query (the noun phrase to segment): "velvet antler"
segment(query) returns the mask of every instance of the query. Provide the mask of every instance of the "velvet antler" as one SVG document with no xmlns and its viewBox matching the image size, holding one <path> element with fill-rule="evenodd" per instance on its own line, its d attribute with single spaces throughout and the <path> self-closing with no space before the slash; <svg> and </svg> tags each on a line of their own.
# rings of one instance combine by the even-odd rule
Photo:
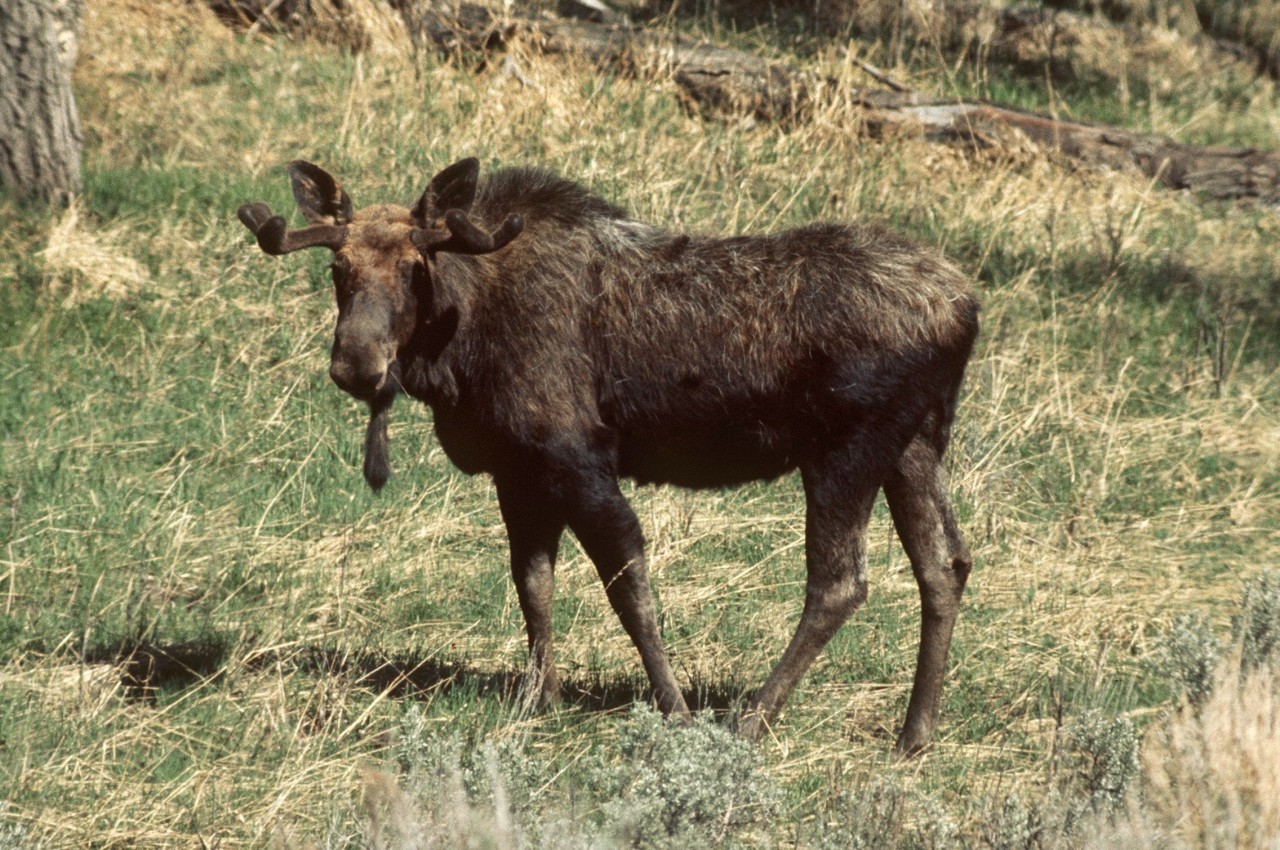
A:
<svg viewBox="0 0 1280 850">
<path fill-rule="evenodd" d="M 323 224 L 314 225 L 289 232 L 285 218 L 274 214 L 267 204 L 259 202 L 242 205 L 237 212 L 239 220 L 256 236 L 259 247 L 269 255 L 284 255 L 301 249 L 313 247 L 324 247 L 337 251 L 343 243 L 347 234 L 346 226 Z"/>
<path fill-rule="evenodd" d="M 524 225 L 521 217 L 516 214 L 508 215 L 499 227 L 491 233 L 487 233 L 471 221 L 464 211 L 450 208 L 444 215 L 445 228 L 414 229 L 411 239 L 423 256 L 440 252 L 476 255 L 489 253 L 499 250 L 521 233 Z"/>
</svg>

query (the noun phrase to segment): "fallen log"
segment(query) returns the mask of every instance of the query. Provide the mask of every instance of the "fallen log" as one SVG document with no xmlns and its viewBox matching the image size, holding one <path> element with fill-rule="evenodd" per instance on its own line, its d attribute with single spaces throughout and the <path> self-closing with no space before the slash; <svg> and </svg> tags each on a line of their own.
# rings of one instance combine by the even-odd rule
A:
<svg viewBox="0 0 1280 850">
<path fill-rule="evenodd" d="M 1251 148 L 1194 145 L 1177 142 L 1166 135 L 1136 132 L 1107 125 L 1065 121 L 986 103 L 912 100 L 887 91 L 874 98 L 865 98 L 867 127 L 878 132 L 917 132 L 935 140 L 983 145 L 994 144 L 1012 129 L 1039 145 L 1079 161 L 1120 171 L 1136 171 L 1170 189 L 1183 189 L 1219 200 L 1249 200 L 1268 205 L 1280 204 L 1280 151 Z"/>
<path fill-rule="evenodd" d="M 417 10 L 409 23 L 410 31 L 420 45 L 426 41 L 447 54 L 500 52 L 516 40 L 542 54 L 583 56 L 602 67 L 633 76 L 671 76 L 686 95 L 707 111 L 754 115 L 764 121 L 783 121 L 796 117 L 811 100 L 811 88 L 820 81 L 792 67 L 681 35 L 637 26 L 555 18 L 503 18 L 484 6 L 465 2 L 451 8 L 435 5 Z"/>
<path fill-rule="evenodd" d="M 837 97 L 861 109 L 865 130 L 878 134 L 915 134 L 941 142 L 986 146 L 1000 143 L 1012 131 L 1066 157 L 1119 171 L 1138 172 L 1171 189 L 1184 189 L 1213 199 L 1248 200 L 1268 205 L 1280 204 L 1280 150 L 1190 145 L 1163 135 L 1034 114 L 989 103 L 930 98 L 894 82 L 878 70 L 853 60 L 885 87 L 842 91 L 838 81 L 796 67 L 676 33 L 625 24 L 562 19 L 500 16 L 481 4 L 464 2 L 454 6 L 417 4 L 408 25 L 417 40 L 451 54 L 500 52 L 515 41 L 544 54 L 577 54 L 618 73 L 672 79 L 689 103 L 705 113 L 748 115 L 765 122 L 803 122 L 817 104 Z"/>
</svg>

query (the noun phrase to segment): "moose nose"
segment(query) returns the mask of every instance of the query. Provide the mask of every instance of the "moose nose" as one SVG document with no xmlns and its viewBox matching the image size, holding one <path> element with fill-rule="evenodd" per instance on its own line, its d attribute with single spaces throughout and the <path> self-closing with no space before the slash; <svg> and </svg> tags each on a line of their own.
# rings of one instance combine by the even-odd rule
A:
<svg viewBox="0 0 1280 850">
<path fill-rule="evenodd" d="M 337 386 L 347 393 L 360 398 L 372 396 L 382 388 L 387 378 L 387 363 L 380 358 L 348 358 L 336 354 L 331 361 L 329 373 L 331 378 Z"/>
</svg>

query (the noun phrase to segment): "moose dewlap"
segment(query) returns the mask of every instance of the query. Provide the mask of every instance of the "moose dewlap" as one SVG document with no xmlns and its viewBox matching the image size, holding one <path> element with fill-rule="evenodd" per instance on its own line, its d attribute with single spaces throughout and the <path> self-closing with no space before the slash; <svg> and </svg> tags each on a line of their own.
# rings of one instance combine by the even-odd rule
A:
<svg viewBox="0 0 1280 850">
<path fill-rule="evenodd" d="M 509 537 L 511 566 L 527 628 L 531 657 L 527 685 L 546 701 L 558 695 L 550 617 L 554 567 L 562 532 L 571 528 L 599 572 L 612 606 L 637 648 L 661 711 L 682 716 L 688 710 L 659 635 L 638 520 L 617 484 L 619 477 L 693 487 L 727 486 L 800 469 L 806 498 L 806 597 L 796 634 L 740 722 L 743 735 L 759 737 L 832 635 L 867 596 L 863 535 L 877 492 L 882 489 L 921 592 L 922 628 L 916 674 L 898 750 L 912 753 L 926 744 L 937 723 L 943 674 L 959 603 L 971 565 L 947 496 L 942 464 L 965 367 L 978 331 L 978 305 L 962 273 L 935 252 L 875 227 L 822 223 L 769 235 L 726 237 L 675 235 L 635 219 L 576 184 L 535 168 L 504 169 L 480 181 L 478 161 L 467 158 L 437 173 L 413 208 L 382 204 L 357 211 L 334 176 L 300 160 L 290 165 L 294 196 L 309 225 L 295 231 L 261 202 L 240 207 L 239 217 L 269 255 L 318 246 L 331 250 L 338 311 L 330 371 L 335 384 L 370 406 L 364 473 L 376 490 L 388 477 L 386 422 L 393 397 L 403 392 L 430 405 L 440 445 L 463 472 L 491 474 Z"/>
</svg>

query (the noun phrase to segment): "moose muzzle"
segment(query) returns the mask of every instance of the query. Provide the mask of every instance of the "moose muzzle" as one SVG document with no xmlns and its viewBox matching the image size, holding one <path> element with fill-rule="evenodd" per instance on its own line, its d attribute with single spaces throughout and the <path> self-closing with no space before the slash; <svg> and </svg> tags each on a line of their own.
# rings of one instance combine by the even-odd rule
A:
<svg viewBox="0 0 1280 850">
<path fill-rule="evenodd" d="M 391 311 L 388 306 L 363 297 L 363 293 L 357 295 L 349 313 L 340 319 L 336 328 L 329 375 L 339 388 L 356 398 L 368 400 L 382 393 L 388 382 L 390 368 L 395 356 L 395 343 L 390 330 Z"/>
<path fill-rule="evenodd" d="M 386 384 L 388 375 L 388 363 L 385 359 L 375 360 L 371 357 L 361 356 L 340 356 L 336 350 L 329 371 L 330 377 L 338 387 L 354 397 L 366 400 L 380 393 Z"/>
</svg>

